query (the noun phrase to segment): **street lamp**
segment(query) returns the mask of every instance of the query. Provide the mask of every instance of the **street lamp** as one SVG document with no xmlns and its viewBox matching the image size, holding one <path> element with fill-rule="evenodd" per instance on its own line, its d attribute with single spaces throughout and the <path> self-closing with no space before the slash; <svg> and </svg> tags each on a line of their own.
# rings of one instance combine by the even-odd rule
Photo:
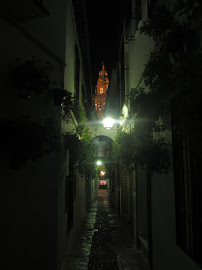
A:
<svg viewBox="0 0 202 270">
<path fill-rule="evenodd" d="M 108 118 L 104 118 L 103 121 L 103 125 L 105 129 L 111 129 L 112 128 L 115 121 L 116 120 L 110 117 L 106 117 Z"/>
<path fill-rule="evenodd" d="M 96 163 L 98 166 L 102 164 L 102 163 L 99 159 Z"/>
</svg>

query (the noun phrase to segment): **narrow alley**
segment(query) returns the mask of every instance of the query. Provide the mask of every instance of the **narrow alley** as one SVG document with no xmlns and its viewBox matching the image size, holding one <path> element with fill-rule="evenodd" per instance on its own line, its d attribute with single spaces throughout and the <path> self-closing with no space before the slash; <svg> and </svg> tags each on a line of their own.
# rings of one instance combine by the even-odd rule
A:
<svg viewBox="0 0 202 270">
<path fill-rule="evenodd" d="M 66 249 L 66 258 L 62 270 L 102 270 L 150 270 L 148 262 L 142 252 L 137 249 L 129 232 L 121 220 L 115 209 L 109 204 L 107 190 L 99 189 L 97 197 L 91 204 L 86 218 L 82 225 L 81 231 L 78 234 L 73 244 Z"/>
<path fill-rule="evenodd" d="M 202 1 L 196 0 L 49 0 L 12 0 L 0 2 L 0 50 L 1 54 L 0 75 L 1 88 L 0 95 L 0 170 L 1 174 L 0 189 L 0 227 L 1 253 L 0 270 L 182 270 L 202 270 L 202 116 Z"/>
</svg>

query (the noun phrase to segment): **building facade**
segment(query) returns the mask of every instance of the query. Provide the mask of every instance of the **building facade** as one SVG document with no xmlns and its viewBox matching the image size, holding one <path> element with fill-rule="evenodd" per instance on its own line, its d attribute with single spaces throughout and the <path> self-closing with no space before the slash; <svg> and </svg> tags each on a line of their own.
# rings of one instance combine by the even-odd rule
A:
<svg viewBox="0 0 202 270">
<path fill-rule="evenodd" d="M 190 7 L 187 1 L 181 1 L 183 8 L 182 12 L 184 17 L 179 17 L 178 8 L 173 1 L 158 1 L 130 0 L 123 3 L 123 11 L 122 32 L 120 40 L 120 51 L 116 69 L 118 85 L 118 90 L 120 94 L 120 115 L 123 120 L 125 115 L 121 115 L 122 107 L 127 106 L 130 117 L 126 118 L 121 130 L 127 134 L 139 134 L 139 130 L 154 113 L 160 99 L 156 96 L 150 104 L 145 98 L 145 105 L 142 105 L 142 111 L 139 110 L 142 101 L 138 98 L 150 93 L 155 89 L 155 78 L 162 76 L 162 71 L 166 71 L 158 90 L 160 95 L 169 88 L 171 92 L 178 87 L 182 93 L 169 100 L 169 93 L 165 99 L 160 101 L 164 110 L 156 116 L 156 121 L 163 121 L 165 129 L 157 132 L 150 133 L 153 139 L 162 138 L 168 146 L 170 165 L 167 173 L 152 172 L 147 163 L 135 162 L 134 169 L 122 174 L 120 170 L 115 172 L 114 183 L 111 183 L 111 191 L 112 201 L 120 210 L 120 214 L 133 235 L 138 247 L 144 252 L 150 263 L 151 269 L 201 269 L 201 248 L 199 244 L 201 234 L 199 205 L 201 205 L 199 184 L 198 180 L 201 176 L 201 171 L 197 165 L 201 158 L 200 150 L 201 144 L 198 136 L 201 131 L 195 125 L 193 119 L 189 121 L 189 116 L 194 111 L 197 118 L 200 114 L 200 99 L 198 95 L 200 86 L 197 82 L 200 76 L 198 69 L 198 62 L 197 58 L 201 58 L 201 6 L 197 0 Z M 179 43 L 173 42 L 179 35 L 166 28 L 154 31 L 156 19 L 159 25 L 166 25 L 166 20 L 177 24 L 181 32 L 187 27 L 183 23 L 187 13 L 192 14 L 189 26 L 180 38 Z M 189 73 L 195 74 L 193 80 L 188 76 L 186 85 L 178 84 L 182 75 L 185 70 Z M 177 75 L 177 79 L 172 86 L 167 82 L 174 82 L 174 77 L 166 79 L 170 71 L 165 69 L 171 65 Z M 160 59 L 161 53 L 159 44 L 167 44 L 167 61 Z M 142 147 L 144 154 L 141 158 L 148 154 L 145 143 Z M 132 113 L 133 107 L 132 98 L 136 103 L 135 113 Z M 152 108 L 147 118 L 140 115 L 146 115 L 148 108 Z M 170 33 L 162 41 L 162 33 Z M 179 69 L 178 58 L 183 65 L 183 69 Z M 151 160 L 157 160 L 157 155 L 153 154 Z M 173 21 L 168 16 L 175 13 Z M 155 75 L 160 62 L 158 77 Z M 152 21 L 153 25 L 146 25 L 147 21 Z M 190 64 L 188 59 L 196 59 Z M 193 109 L 189 99 L 195 104 Z M 148 63 L 153 65 L 146 69 Z M 139 145 L 145 138 L 143 135 Z M 161 18 L 167 18 L 162 23 Z M 187 87 L 194 84 L 194 88 Z M 194 136 L 191 130 L 195 130 Z M 182 114 L 187 116 L 183 119 Z M 163 85 L 164 79 L 167 83 Z M 145 93 L 141 95 L 143 89 Z M 186 104 L 185 108 L 182 104 Z"/>
<path fill-rule="evenodd" d="M 12 2 L 1 4 L 2 13 L 0 17 L 1 23 L 1 83 L 4 90 L 1 94 L 1 113 L 0 117 L 2 130 L 1 139 L 3 146 L 1 154 L 1 210 L 2 214 L 1 225 L 2 258 L 1 265 L 2 269 L 61 269 L 63 262 L 66 245 L 70 243 L 79 229 L 86 212 L 89 197 L 94 194 L 95 185 L 87 181 L 86 177 L 77 170 L 71 174 L 70 162 L 72 154 L 64 143 L 65 134 L 76 132 L 77 122 L 73 109 L 69 111 L 67 119 L 63 116 L 65 112 L 64 99 L 69 92 L 77 103 L 82 104 L 89 116 L 91 97 L 90 74 L 88 55 L 88 45 L 83 37 L 86 30 L 85 15 L 84 9 L 85 1 L 79 1 L 63 0 L 59 2 L 53 1 L 28 1 Z"/>
<path fill-rule="evenodd" d="M 93 97 L 93 101 L 95 108 L 97 117 L 99 121 L 102 121 L 104 117 L 104 113 L 106 101 L 107 94 L 109 83 L 108 74 L 103 63 L 102 64 L 102 69 L 103 70 L 99 71 L 99 76 L 95 90 L 95 94 Z"/>
</svg>

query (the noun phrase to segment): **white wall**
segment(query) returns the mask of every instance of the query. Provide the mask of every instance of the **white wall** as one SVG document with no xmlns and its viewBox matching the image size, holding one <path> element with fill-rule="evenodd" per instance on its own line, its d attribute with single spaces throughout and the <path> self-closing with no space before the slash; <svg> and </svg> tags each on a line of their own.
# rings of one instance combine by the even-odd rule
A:
<svg viewBox="0 0 202 270">
<path fill-rule="evenodd" d="M 183 269 L 188 270 L 192 269 L 196 270 L 201 268 L 195 264 L 176 244 L 176 238 L 175 215 L 175 205 L 173 176 L 171 172 L 168 175 L 160 176 L 155 175 L 152 179 L 152 209 L 153 243 L 153 261 L 155 270 L 159 270 L 163 269 L 168 270 L 172 269 L 173 270 Z"/>
<path fill-rule="evenodd" d="M 153 257 L 154 269 L 157 270 L 163 269 L 168 270 L 172 269 L 173 270 L 183 269 L 188 270 L 192 269 L 196 270 L 201 268 L 185 254 L 176 244 L 176 230 L 175 207 L 175 199 L 174 180 L 172 162 L 172 156 L 171 158 L 171 166 L 168 174 L 158 175 L 160 174 L 154 174 L 152 177 L 152 186 L 151 190 L 152 204 L 152 228 L 153 250 Z M 171 134 L 167 131 L 166 137 L 171 139 Z"/>
<path fill-rule="evenodd" d="M 66 27 L 67 25 L 66 32 L 66 41 L 65 62 L 67 66 L 66 65 L 64 76 L 64 87 L 65 89 L 73 94 L 74 94 L 74 88 L 75 90 L 74 81 L 75 59 L 75 50 L 76 40 L 75 27 L 73 19 L 73 14 L 71 2 L 72 1 L 68 0 L 67 4 L 67 14 Z"/>
<path fill-rule="evenodd" d="M 17 171 L 10 169 L 7 158 L 1 154 L 2 161 L 1 164 L 1 191 L 3 195 L 1 197 L 1 211 L 3 214 L 2 222 L 4 238 L 6 244 L 1 264 L 6 266 L 9 270 L 14 268 L 29 269 L 60 269 L 63 254 L 67 239 L 66 231 L 67 227 L 65 213 L 65 178 L 68 166 L 67 155 L 63 148 L 63 145 L 58 142 L 57 148 L 51 154 L 43 156 L 34 162 L 30 161 L 26 166 Z M 61 107 L 57 107 L 53 105 L 52 97 L 46 94 L 38 96 L 33 95 L 29 100 L 23 100 L 19 98 L 17 92 L 10 83 L 10 73 L 12 68 L 16 66 L 16 58 L 24 60 L 31 60 L 33 56 L 41 59 L 45 62 L 50 61 L 55 67 L 51 78 L 59 83 L 55 86 L 61 88 L 64 81 L 65 87 L 68 91 L 74 92 L 74 46 L 76 41 L 75 27 L 73 20 L 70 0 L 54 1 L 42 2 L 47 5 L 51 12 L 50 16 L 28 22 L 22 26 L 34 39 L 39 40 L 41 44 L 48 48 L 48 50 L 44 49 L 36 43 L 18 27 L 0 18 L 1 44 L 0 42 L 1 58 L 0 74 L 2 90 L 0 94 L 1 118 L 9 119 L 14 121 L 24 115 L 30 115 L 33 121 L 37 121 L 49 118 L 53 120 L 54 126 L 54 130 L 60 141 L 61 124 L 60 120 L 61 114 Z M 77 202 L 76 215 L 74 218 L 78 221 L 83 218 L 86 207 L 84 198 L 77 195 Z M 49 50 L 67 64 L 64 78 L 64 70 L 55 58 L 50 55 L 48 51 Z M 80 185 L 79 192 L 85 195 L 85 180 Z M 67 128 L 72 129 L 76 125 L 72 124 L 72 126 Z M 81 71 L 81 78 L 83 83 L 83 74 Z"/>
<path fill-rule="evenodd" d="M 25 167 L 18 171 L 2 168 L 1 169 L 2 176 L 1 181 L 1 211 L 3 219 L 5 223 L 5 228 L 3 232 L 6 242 L 6 246 L 4 246 L 4 251 L 1 263 L 3 267 L 7 266 L 9 270 L 13 268 L 30 269 L 56 269 L 56 242 L 57 236 L 56 232 L 57 222 L 56 194 L 57 190 L 58 180 L 63 170 L 63 156 L 59 145 L 54 152 L 38 160 L 34 163 L 30 162 Z"/>
</svg>

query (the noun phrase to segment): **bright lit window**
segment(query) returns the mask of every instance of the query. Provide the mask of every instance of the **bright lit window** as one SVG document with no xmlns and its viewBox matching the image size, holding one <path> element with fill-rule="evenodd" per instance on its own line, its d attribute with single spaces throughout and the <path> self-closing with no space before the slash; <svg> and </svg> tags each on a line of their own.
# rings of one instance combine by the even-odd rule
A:
<svg viewBox="0 0 202 270">
<path fill-rule="evenodd" d="M 100 88 L 100 94 L 104 93 L 103 92 L 103 88 Z"/>
<path fill-rule="evenodd" d="M 95 102 L 95 110 L 97 110 L 97 104 Z"/>
</svg>

